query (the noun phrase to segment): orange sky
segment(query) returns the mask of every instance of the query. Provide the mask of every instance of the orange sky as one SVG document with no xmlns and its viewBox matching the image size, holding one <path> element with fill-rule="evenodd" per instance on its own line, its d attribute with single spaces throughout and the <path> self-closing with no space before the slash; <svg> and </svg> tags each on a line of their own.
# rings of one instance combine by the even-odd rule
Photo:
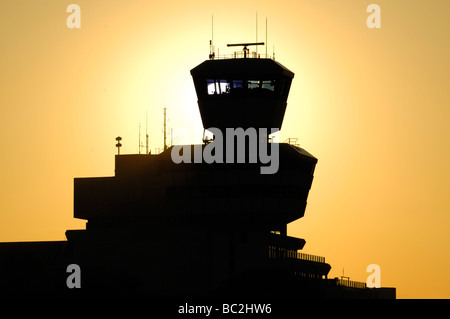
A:
<svg viewBox="0 0 450 319">
<path fill-rule="evenodd" d="M 308 0 L 300 1 L 72 1 L 81 7 L 81 29 L 68 29 L 66 7 L 73 2 L 4 0 L 0 4 L 0 101 L 1 173 L 0 186 L 0 241 L 62 240 L 66 229 L 84 228 L 85 222 L 73 219 L 73 177 L 114 175 L 115 136 L 122 135 L 122 153 L 138 153 L 139 124 L 144 133 L 147 113 L 151 150 L 162 147 L 163 106 L 168 108 L 168 127 L 184 131 L 183 142 L 200 143 L 202 131 L 190 70 L 208 57 L 211 34 L 211 15 L 214 14 L 214 43 L 221 54 L 231 53 L 226 43 L 255 41 L 255 16 L 258 11 L 258 40 L 265 41 L 265 18 L 268 18 L 268 52 L 272 53 L 274 45 L 277 60 L 295 73 L 285 118 L 279 138 L 298 137 L 301 145 L 319 159 L 304 218 L 289 225 L 288 234 L 307 239 L 304 252 L 324 256 L 333 268 L 328 277 L 341 276 L 343 271 L 354 280 L 365 282 L 367 265 L 375 263 L 381 266 L 381 285 L 397 287 L 398 298 L 449 298 L 450 190 L 450 106 L 450 23 L 448 18 L 450 2 L 445 0 L 421 1 Z M 381 7 L 381 29 L 368 29 L 366 8 L 372 2 Z"/>
</svg>

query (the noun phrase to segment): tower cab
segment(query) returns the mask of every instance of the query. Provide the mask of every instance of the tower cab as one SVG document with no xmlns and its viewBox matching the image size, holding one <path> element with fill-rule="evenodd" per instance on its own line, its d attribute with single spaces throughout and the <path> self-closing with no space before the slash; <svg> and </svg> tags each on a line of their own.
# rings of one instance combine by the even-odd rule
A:
<svg viewBox="0 0 450 319">
<path fill-rule="evenodd" d="M 235 54 L 229 59 L 218 59 L 213 56 L 193 69 L 191 71 L 198 99 L 200 113 L 205 130 L 212 127 L 221 129 L 241 127 L 245 129 L 250 127 L 272 129 L 271 132 L 275 132 L 281 129 L 289 92 L 294 73 L 274 60 L 267 58 L 260 58 L 255 53 L 252 57 L 248 57 L 247 50 L 247 45 L 254 45 L 260 43 L 244 43 L 227 46 L 244 46 L 244 56 Z"/>
</svg>

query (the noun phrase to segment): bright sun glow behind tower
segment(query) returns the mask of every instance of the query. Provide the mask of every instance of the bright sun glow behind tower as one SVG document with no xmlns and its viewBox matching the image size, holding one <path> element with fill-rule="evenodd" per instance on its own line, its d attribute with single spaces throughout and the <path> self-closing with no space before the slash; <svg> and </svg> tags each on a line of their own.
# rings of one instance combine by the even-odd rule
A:
<svg viewBox="0 0 450 319">
<path fill-rule="evenodd" d="M 443 1 L 419 1 L 397 2 L 380 0 L 382 29 L 369 29 L 366 24 L 368 3 L 352 0 L 346 2 L 319 0 L 263 2 L 218 1 L 163 2 L 129 1 L 121 3 L 81 1 L 82 23 L 80 29 L 67 29 L 66 4 L 6 1 L 1 2 L 0 32 L 3 43 L 0 54 L 2 115 L 0 122 L 3 155 L 0 160 L 4 169 L 0 186 L 0 241 L 65 239 L 64 230 L 84 227 L 84 223 L 73 219 L 73 178 L 84 176 L 110 176 L 114 174 L 115 137 L 123 137 L 121 153 L 138 153 L 139 128 L 148 125 L 150 150 L 163 148 L 163 108 L 167 106 L 168 128 L 177 131 L 177 144 L 201 143 L 203 129 L 190 70 L 208 58 L 211 35 L 211 15 L 214 14 L 214 44 L 218 55 L 234 53 L 226 44 L 265 40 L 265 17 L 268 17 L 268 53 L 272 54 L 275 46 L 276 60 L 295 73 L 279 140 L 297 136 L 301 145 L 319 159 L 304 219 L 289 226 L 289 233 L 308 238 L 305 248 L 327 257 L 334 267 L 330 276 L 340 275 L 343 267 L 358 280 L 365 281 L 367 264 L 378 263 L 382 271 L 382 283 L 398 287 L 398 297 L 448 297 L 450 259 L 445 253 L 450 245 L 448 191 L 450 184 L 449 107 L 450 33 L 450 3 Z M 255 10 L 259 16 L 258 39 L 255 33 Z"/>
</svg>

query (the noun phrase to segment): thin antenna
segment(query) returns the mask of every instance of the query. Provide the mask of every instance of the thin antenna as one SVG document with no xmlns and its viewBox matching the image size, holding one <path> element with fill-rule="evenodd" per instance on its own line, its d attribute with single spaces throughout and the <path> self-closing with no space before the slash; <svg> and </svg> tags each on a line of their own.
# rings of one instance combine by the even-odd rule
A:
<svg viewBox="0 0 450 319">
<path fill-rule="evenodd" d="M 148 130 L 147 121 L 148 123 L 147 119 L 148 117 L 147 114 L 148 116 L 148 111 L 146 111 L 146 150 L 146 154 L 149 154 L 149 141 Z"/>
<path fill-rule="evenodd" d="M 212 33 L 210 43 L 210 50 L 209 59 L 214 59 L 215 55 L 213 41 L 214 26 L 213 15 L 212 16 Z"/>
<path fill-rule="evenodd" d="M 257 44 L 258 40 L 258 14 L 256 10 L 256 41 L 255 41 Z M 256 46 L 256 56 L 258 53 L 258 46 Z"/>
<path fill-rule="evenodd" d="M 164 150 L 163 148 L 164 152 L 167 148 L 166 139 L 166 107 L 164 107 Z"/>
<path fill-rule="evenodd" d="M 266 19 L 266 39 L 265 44 L 266 42 L 265 49 L 265 56 L 267 59 L 267 45 L 268 47 L 267 43 L 268 45 L 267 36 L 268 25 L 267 22 L 267 16 Z"/>
</svg>

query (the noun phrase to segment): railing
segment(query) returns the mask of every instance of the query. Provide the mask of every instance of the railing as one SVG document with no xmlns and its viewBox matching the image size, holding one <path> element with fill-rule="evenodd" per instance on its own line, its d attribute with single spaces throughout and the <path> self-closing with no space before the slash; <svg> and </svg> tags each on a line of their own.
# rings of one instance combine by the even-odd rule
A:
<svg viewBox="0 0 450 319">
<path fill-rule="evenodd" d="M 337 286 L 339 286 L 353 288 L 363 289 L 367 287 L 366 284 L 366 283 L 354 281 L 350 281 L 348 278 L 346 279 L 335 277 L 337 278 L 334 278 L 335 281 Z"/>
<path fill-rule="evenodd" d="M 269 246 L 269 258 L 279 258 L 296 259 L 316 262 L 321 263 L 325 263 L 325 257 L 318 256 L 309 254 L 301 253 L 294 250 L 290 250 L 274 246 Z"/>
<path fill-rule="evenodd" d="M 271 59 L 275 60 L 276 59 L 272 56 L 268 54 L 263 53 L 251 52 L 244 54 L 244 52 L 242 51 L 237 51 L 231 54 L 215 55 L 209 58 L 212 60 L 233 59 L 243 58 L 260 59 Z"/>
<path fill-rule="evenodd" d="M 291 145 L 298 146 L 299 148 L 300 144 L 298 142 L 298 138 L 288 138 L 283 142 L 286 143 L 287 143 Z"/>
</svg>

